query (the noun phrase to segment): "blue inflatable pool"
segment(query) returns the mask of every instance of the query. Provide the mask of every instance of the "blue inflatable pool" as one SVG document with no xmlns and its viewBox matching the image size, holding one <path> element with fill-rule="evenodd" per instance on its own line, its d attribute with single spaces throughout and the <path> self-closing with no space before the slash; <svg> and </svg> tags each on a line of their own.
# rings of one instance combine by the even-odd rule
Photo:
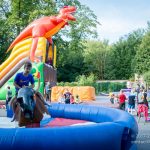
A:
<svg viewBox="0 0 150 150">
<path fill-rule="evenodd" d="M 132 145 L 136 139 L 138 132 L 138 127 L 134 117 L 127 113 L 123 111 L 115 109 L 102 107 L 84 105 L 54 104 L 50 107 L 48 109 L 51 114 L 52 118 L 66 118 L 86 120 L 92 122 L 96 122 L 96 124 L 89 125 L 83 126 L 82 125 L 78 126 L 74 126 L 47 128 L 20 128 L 4 129 L 0 129 L 0 149 L 4 150 L 7 149 L 12 150 L 10 149 L 32 150 L 30 149 L 43 150 L 50 150 L 48 149 L 55 150 L 130 150 L 136 148 Z"/>
</svg>

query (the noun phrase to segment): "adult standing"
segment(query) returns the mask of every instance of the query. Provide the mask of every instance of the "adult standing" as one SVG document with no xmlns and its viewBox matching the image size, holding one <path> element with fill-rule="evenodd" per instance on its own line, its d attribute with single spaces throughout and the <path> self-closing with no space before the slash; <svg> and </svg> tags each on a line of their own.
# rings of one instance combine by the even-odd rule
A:
<svg viewBox="0 0 150 150">
<path fill-rule="evenodd" d="M 51 96 L 51 89 L 50 82 L 47 82 L 46 86 L 45 87 L 46 100 L 47 101 L 51 101 L 50 94 Z"/>
<path fill-rule="evenodd" d="M 135 99 L 136 95 L 132 92 L 131 92 L 128 98 L 128 113 L 131 113 L 131 115 L 134 109 L 135 111 Z"/>
<path fill-rule="evenodd" d="M 70 96 L 72 95 L 67 88 L 66 91 L 64 94 L 65 98 L 65 102 L 66 104 L 70 104 Z"/>
</svg>

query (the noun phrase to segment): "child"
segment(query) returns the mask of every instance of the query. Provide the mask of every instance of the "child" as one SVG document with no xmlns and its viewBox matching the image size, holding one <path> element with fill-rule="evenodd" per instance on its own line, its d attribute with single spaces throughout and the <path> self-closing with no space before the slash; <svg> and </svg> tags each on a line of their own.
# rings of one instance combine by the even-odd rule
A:
<svg viewBox="0 0 150 150">
<path fill-rule="evenodd" d="M 10 88 L 10 86 L 7 87 L 6 100 L 6 106 L 7 106 L 12 97 L 12 92 Z"/>
<path fill-rule="evenodd" d="M 78 104 L 82 103 L 80 100 L 79 95 L 76 95 L 75 98 L 75 103 Z"/>
<path fill-rule="evenodd" d="M 112 92 L 112 94 L 110 94 L 110 101 L 113 105 L 114 104 L 114 100 L 115 96 Z"/>
<path fill-rule="evenodd" d="M 12 99 L 11 104 L 14 114 L 17 106 L 17 97 L 19 89 L 25 86 L 26 86 L 30 87 L 34 88 L 34 79 L 32 75 L 31 73 L 30 75 L 30 72 L 32 68 L 32 63 L 30 62 L 26 62 L 24 66 L 24 71 L 20 73 L 17 73 L 17 74 L 14 80 L 14 85 L 16 90 L 15 97 Z M 13 122 L 15 120 L 15 116 L 13 116 L 13 118 L 11 122 Z M 29 82 L 31 85 L 29 86 Z"/>
<path fill-rule="evenodd" d="M 74 97 L 73 95 L 70 95 L 70 104 L 75 104 Z"/>
<path fill-rule="evenodd" d="M 114 104 L 117 104 L 118 102 L 118 95 L 114 95 Z"/>
<path fill-rule="evenodd" d="M 58 99 L 58 103 L 65 103 L 65 96 L 61 93 Z"/>
</svg>

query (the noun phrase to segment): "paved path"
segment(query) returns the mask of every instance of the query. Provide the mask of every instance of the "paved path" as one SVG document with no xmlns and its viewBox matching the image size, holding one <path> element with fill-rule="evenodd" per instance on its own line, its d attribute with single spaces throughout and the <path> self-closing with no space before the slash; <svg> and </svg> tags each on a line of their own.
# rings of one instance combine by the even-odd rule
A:
<svg viewBox="0 0 150 150">
<path fill-rule="evenodd" d="M 4 117 L 0 117 L 0 128 L 13 128 L 17 127 L 17 123 L 15 122 L 11 122 L 11 118 Z"/>
<path fill-rule="evenodd" d="M 150 122 L 146 123 L 144 123 L 144 119 L 142 118 L 138 124 L 139 128 L 139 133 L 137 137 L 137 140 L 134 142 L 137 144 L 138 150 L 150 150 Z"/>
</svg>

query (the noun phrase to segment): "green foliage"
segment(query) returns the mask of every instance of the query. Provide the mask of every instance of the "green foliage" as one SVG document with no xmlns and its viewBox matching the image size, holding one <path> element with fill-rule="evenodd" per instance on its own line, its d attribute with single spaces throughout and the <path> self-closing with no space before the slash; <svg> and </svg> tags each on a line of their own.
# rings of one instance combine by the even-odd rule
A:
<svg viewBox="0 0 150 150">
<path fill-rule="evenodd" d="M 106 71 L 107 76 L 106 79 L 129 79 L 134 74 L 133 67 L 134 67 L 133 62 L 135 56 L 139 46 L 141 43 L 143 36 L 143 30 L 138 30 L 131 33 L 125 37 L 120 39 L 119 41 L 112 46 L 111 51 L 109 56 L 109 60 L 106 65 L 107 66 Z"/>
<path fill-rule="evenodd" d="M 9 33 L 8 28 L 6 22 L 7 20 L 5 19 L 7 19 L 9 7 L 8 8 L 9 4 L 8 6 L 8 1 L 4 0 L 1 0 L 0 3 L 0 57 L 1 55 L 0 60 L 0 64 L 6 59 L 9 54 L 5 54 L 7 53 L 5 52 L 9 45 L 10 40 L 8 36 Z"/>
<path fill-rule="evenodd" d="M 28 24 L 34 20 L 43 16 L 47 16 L 56 15 L 61 7 L 68 5 L 77 6 L 77 11 L 75 14 L 77 21 L 69 23 L 69 27 L 65 28 L 53 37 L 55 45 L 57 46 L 57 60 L 58 80 L 59 82 L 64 81 L 60 84 L 64 84 L 63 82 L 70 82 L 66 84 L 76 85 L 76 82 L 72 82 L 76 80 L 78 85 L 91 85 L 95 86 L 98 92 L 100 85 L 94 84 L 96 76 L 99 80 L 106 79 L 128 79 L 134 76 L 134 73 L 144 74 L 144 73 L 149 71 L 150 61 L 150 24 L 148 21 L 148 27 L 145 31 L 145 36 L 144 34 L 144 30 L 140 30 L 134 31 L 123 37 L 119 41 L 112 45 L 108 45 L 108 41 L 88 40 L 91 39 L 97 38 L 96 26 L 99 24 L 96 16 L 90 8 L 86 6 L 81 4 L 79 0 L 73 0 L 69 1 L 61 0 L 14 0 L 1 0 L 0 3 L 0 56 L 0 64 L 10 55 L 5 53 L 10 44 L 14 39 Z M 108 89 L 110 91 L 116 87 L 118 85 L 109 84 Z M 102 91 L 106 91 L 105 87 Z"/>
<path fill-rule="evenodd" d="M 7 32 L 6 28 L 2 28 L 0 31 L 0 65 L 2 63 L 4 59 L 6 59 L 9 54 L 7 54 L 3 51 L 6 50 L 8 47 L 8 42 L 5 41 L 9 41 L 8 37 L 7 36 Z M 0 26 L 3 24 L 5 24 L 5 21 L 1 20 L 0 21 Z"/>
<path fill-rule="evenodd" d="M 66 5 L 72 5 L 77 7 L 77 12 L 75 13 L 77 20 L 76 22 L 70 22 L 69 28 L 65 28 L 53 37 L 54 41 L 57 46 L 57 59 L 58 77 L 58 81 L 70 81 L 68 82 L 74 81 L 77 76 L 81 74 L 83 69 L 84 59 L 82 54 L 84 46 L 82 41 L 87 39 L 89 37 L 96 37 L 96 32 L 97 18 L 94 14 L 89 8 L 85 6 L 80 4 L 81 3 L 77 0 L 68 1 L 60 0 L 55 1 L 53 0 L 13 0 L 9 1 L 5 0 L 1 0 L 0 3 L 0 23 L 3 22 L 0 26 L 0 35 L 2 35 L 0 51 L 0 54 L 4 57 L 1 57 L 1 64 L 5 60 L 7 55 L 6 51 L 10 44 L 13 40 L 20 32 L 24 28 L 32 21 L 43 16 L 49 16 L 57 14 L 60 8 Z M 7 43 L 4 46 L 3 43 Z M 3 36 L 4 32 L 6 34 Z"/>
<path fill-rule="evenodd" d="M 87 41 L 87 43 L 85 43 L 86 48 L 85 49 L 83 54 L 84 56 L 84 60 L 85 64 L 84 65 L 86 69 L 85 72 L 85 74 L 90 74 L 88 73 L 92 72 L 97 76 L 99 80 L 102 79 L 104 79 L 105 73 L 106 62 L 109 49 L 108 42 L 109 41 L 102 41 L 104 42 L 98 41 Z"/>
<path fill-rule="evenodd" d="M 76 78 L 76 82 L 77 82 L 79 86 L 93 86 L 96 80 L 96 76 L 95 78 L 94 74 L 90 74 L 89 76 L 81 75 Z"/>
<path fill-rule="evenodd" d="M 121 90 L 122 89 L 126 88 L 126 82 L 121 83 L 119 82 L 103 82 L 101 83 L 97 83 L 97 88 L 95 89 L 99 92 L 96 93 L 104 92 L 106 93 L 113 92 L 117 92 Z"/>
<path fill-rule="evenodd" d="M 10 6 L 10 10 L 9 14 L 7 18 L 7 24 L 9 27 L 11 31 L 11 28 L 13 33 L 13 38 L 15 38 L 29 23 L 33 21 L 33 20 L 45 15 L 50 15 L 54 14 L 55 10 L 54 4 L 53 0 L 15 0 L 11 0 Z"/>
<path fill-rule="evenodd" d="M 143 37 L 141 45 L 140 45 L 135 57 L 134 62 L 135 60 L 135 72 L 141 74 L 142 74 L 149 71 L 150 69 L 149 70 L 150 62 L 150 41 L 149 43 L 150 39 L 150 30 L 149 33 L 148 31 L 144 37 Z"/>
<path fill-rule="evenodd" d="M 97 85 L 99 84 L 96 83 L 96 79 L 97 79 L 94 74 L 91 73 L 89 76 L 81 75 L 80 74 L 77 78 L 76 76 L 76 82 L 60 82 L 56 85 L 61 86 L 91 86 L 95 87 L 97 95 L 98 93 Z"/>
<path fill-rule="evenodd" d="M 75 15 L 77 20 L 76 22 L 70 22 L 70 27 L 69 29 L 65 29 L 58 34 L 57 33 L 56 38 L 57 44 L 59 41 L 58 48 L 58 55 L 57 61 L 58 75 L 58 79 L 59 83 L 61 81 L 70 82 L 75 81 L 76 77 L 82 74 L 83 74 L 84 68 L 84 61 L 83 52 L 85 48 L 83 41 L 84 41 L 91 37 L 97 37 L 96 28 L 97 23 L 98 25 L 97 18 L 91 10 L 87 7 L 83 5 L 81 5 L 79 1 L 75 0 L 71 1 L 73 2 L 67 1 L 66 0 L 65 4 L 71 4 L 76 6 L 77 7 L 77 11 Z M 67 39 L 66 40 L 62 40 L 61 46 L 59 48 L 60 42 L 60 38 L 57 38 L 61 36 L 62 37 L 67 37 Z M 64 42 L 65 44 L 62 43 Z"/>
<path fill-rule="evenodd" d="M 150 71 L 149 71 L 145 73 L 144 72 L 143 78 L 144 76 L 144 79 L 149 86 L 150 84 Z"/>
<path fill-rule="evenodd" d="M 61 86 L 94 86 L 96 81 L 96 76 L 95 78 L 94 74 L 90 74 L 89 76 L 81 75 L 80 74 L 77 78 L 76 76 L 76 81 L 74 82 L 59 82 L 58 85 Z"/>
<path fill-rule="evenodd" d="M 78 86 L 78 83 L 76 82 L 61 82 L 57 83 L 57 86 Z"/>
<path fill-rule="evenodd" d="M 53 1 L 51 0 L 10 0 L 11 1 L 5 0 L 1 0 L 0 3 L 0 38 L 1 36 L 0 43 L 0 52 L 1 56 L 2 56 L 0 60 L 0 64 L 4 61 L 9 54 L 6 54 L 6 51 L 10 44 L 17 35 L 32 21 L 37 18 L 42 16 L 46 14 L 50 14 L 48 15 L 54 14 L 55 11 Z M 45 10 L 46 6 L 48 8 Z"/>
</svg>

